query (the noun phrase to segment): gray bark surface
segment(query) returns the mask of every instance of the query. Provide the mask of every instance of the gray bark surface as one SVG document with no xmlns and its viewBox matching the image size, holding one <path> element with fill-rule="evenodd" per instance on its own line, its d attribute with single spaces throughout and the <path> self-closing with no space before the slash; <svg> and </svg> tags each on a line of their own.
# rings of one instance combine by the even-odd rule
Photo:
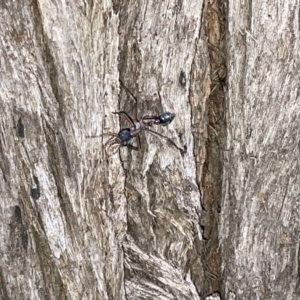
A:
<svg viewBox="0 0 300 300">
<path fill-rule="evenodd" d="M 228 12 L 228 63 L 227 148 L 233 149 L 225 154 L 223 179 L 222 208 L 220 224 L 220 244 L 222 248 L 222 267 L 224 274 L 225 299 L 299 299 L 299 197 L 300 193 L 299 160 L 299 116 L 300 108 L 299 85 L 300 80 L 299 25 L 299 1 L 250 1 L 242 4 L 235 1 L 229 1 Z"/>
<path fill-rule="evenodd" d="M 123 5 L 117 2 L 87 1 L 54 2 L 50 1 L 4 1 L 1 5 L 1 161 L 1 299 L 200 299 L 187 262 L 195 240 L 202 240 L 199 223 L 200 205 L 200 194 L 196 179 L 192 125 L 202 114 L 195 111 L 192 122 L 191 107 L 202 106 L 207 99 L 198 91 L 192 99 L 189 95 L 191 75 L 199 81 L 209 81 L 208 67 L 199 71 L 197 67 L 205 57 L 200 36 L 203 2 L 193 1 L 188 5 L 166 2 L 159 4 L 151 1 L 129 2 Z M 170 110 L 178 116 L 169 128 L 157 130 L 162 134 L 166 134 L 178 144 L 186 145 L 187 153 L 183 156 L 165 141 L 148 135 L 143 138 L 142 150 L 136 153 L 123 149 L 112 156 L 105 145 L 106 137 L 87 140 L 86 136 L 119 131 L 118 117 L 111 113 L 122 109 L 133 115 L 136 109 L 140 116 Z M 137 97 L 139 103 L 132 103 L 132 97 L 120 86 L 119 77 Z M 186 85 L 179 85 L 178 80 L 181 71 L 186 74 Z"/>
<path fill-rule="evenodd" d="M 226 7 L 222 1 L 64 1 L 21 0 L 0 2 L 0 83 L 0 299 L 181 299 L 299 299 L 299 229 L 297 200 L 299 195 L 299 4 L 296 0 L 262 3 L 258 0 L 244 4 L 229 0 Z M 134 119 L 168 110 L 177 116 L 169 127 L 152 128 L 188 150 L 183 155 L 166 140 L 146 133 L 141 134 L 142 148 L 137 153 L 124 147 L 114 153 L 106 143 L 110 137 L 86 138 L 110 132 L 115 133 L 131 124 L 112 113 L 121 110 L 128 112 Z"/>
</svg>

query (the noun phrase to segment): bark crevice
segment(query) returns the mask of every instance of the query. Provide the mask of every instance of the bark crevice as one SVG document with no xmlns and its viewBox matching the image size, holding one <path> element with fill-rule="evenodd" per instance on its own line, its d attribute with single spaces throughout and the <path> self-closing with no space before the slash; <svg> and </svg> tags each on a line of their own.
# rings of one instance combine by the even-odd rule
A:
<svg viewBox="0 0 300 300">
<path fill-rule="evenodd" d="M 202 183 L 204 194 L 201 202 L 203 210 L 200 221 L 203 231 L 203 244 L 202 257 L 204 269 L 204 296 L 209 295 L 215 292 L 222 293 L 221 255 L 219 245 L 219 236 L 218 229 L 221 206 L 222 181 L 223 159 L 223 153 L 226 129 L 225 112 L 226 69 L 226 28 L 225 24 L 227 15 L 225 5 L 223 1 L 212 0 L 207 2 L 204 20 L 205 25 L 204 29 L 207 37 L 209 60 L 211 71 L 211 92 L 207 104 L 207 119 L 208 125 L 207 130 L 206 151 L 207 155 L 203 170 Z"/>
</svg>

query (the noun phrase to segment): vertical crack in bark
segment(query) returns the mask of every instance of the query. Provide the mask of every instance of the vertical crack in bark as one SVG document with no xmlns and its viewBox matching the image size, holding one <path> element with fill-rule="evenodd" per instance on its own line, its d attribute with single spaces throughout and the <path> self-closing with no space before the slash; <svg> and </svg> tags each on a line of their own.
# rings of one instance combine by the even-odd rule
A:
<svg viewBox="0 0 300 300">
<path fill-rule="evenodd" d="M 58 144 L 59 146 L 61 136 L 59 136 L 59 133 L 54 130 L 49 124 L 45 122 L 44 130 L 49 154 L 49 165 L 52 172 L 56 187 L 57 187 L 57 195 L 60 205 L 61 210 L 65 218 L 68 232 L 73 234 L 74 236 L 78 236 L 80 231 L 80 227 L 77 220 L 74 216 L 76 216 L 75 212 L 74 212 L 70 197 L 66 190 L 65 183 L 65 177 L 69 172 L 68 168 L 64 168 L 65 162 L 65 158 L 63 158 L 63 154 L 61 152 L 57 152 Z M 67 220 L 73 220 L 71 221 Z"/>
<path fill-rule="evenodd" d="M 7 275 L 6 275 L 3 267 L 0 267 L 0 287 L 1 285 L 0 294 L 0 298 L 3 299 L 9 299 L 9 293 L 7 287 Z"/>
<path fill-rule="evenodd" d="M 38 292 L 41 299 L 52 299 L 51 295 L 56 295 L 58 299 L 67 299 L 67 287 L 63 284 L 63 280 L 59 271 L 58 267 L 53 260 L 49 259 L 51 256 L 51 251 L 48 243 L 45 238 L 43 238 L 37 230 L 32 226 L 32 232 L 34 239 L 36 249 L 36 253 L 39 261 L 40 273 L 40 281 L 41 287 Z M 52 279 L 55 278 L 55 281 Z"/>
<path fill-rule="evenodd" d="M 206 12 L 203 20 L 206 24 L 204 29 L 208 40 L 208 46 L 211 69 L 211 93 L 209 98 L 207 110 L 208 122 L 208 138 L 206 144 L 207 155 L 205 165 L 203 171 L 202 183 L 204 192 L 202 203 L 203 211 L 201 219 L 201 225 L 203 229 L 204 246 L 202 256 L 205 276 L 204 283 L 204 294 L 208 295 L 214 292 L 221 292 L 221 285 L 222 281 L 221 270 L 221 257 L 219 247 L 219 241 L 218 228 L 221 197 L 223 156 L 222 151 L 225 138 L 225 96 L 226 68 L 226 30 L 225 26 L 226 12 L 226 8 L 224 2 L 219 0 L 209 0 L 206 7 Z"/>
<path fill-rule="evenodd" d="M 65 126 L 65 102 L 62 95 L 63 93 L 60 86 L 59 79 L 59 67 L 56 62 L 53 51 L 51 47 L 49 39 L 47 35 L 44 31 L 42 19 L 38 1 L 32 1 L 34 15 L 33 14 L 36 31 L 35 30 L 37 44 L 39 45 L 39 49 L 41 49 L 41 54 L 43 61 L 45 71 L 48 76 L 50 86 L 57 102 L 59 106 L 59 113 Z M 41 92 L 42 95 L 42 89 Z"/>
</svg>

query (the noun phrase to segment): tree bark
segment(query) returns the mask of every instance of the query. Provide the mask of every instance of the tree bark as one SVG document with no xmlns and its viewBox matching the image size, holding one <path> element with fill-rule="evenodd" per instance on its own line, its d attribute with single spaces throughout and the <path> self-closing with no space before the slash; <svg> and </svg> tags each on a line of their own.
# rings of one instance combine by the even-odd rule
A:
<svg viewBox="0 0 300 300">
<path fill-rule="evenodd" d="M 300 67 L 299 44 L 299 1 L 292 1 L 271 2 L 249 1 L 242 4 L 235 1 L 229 1 L 228 10 L 228 68 L 227 147 L 232 150 L 225 153 L 222 196 L 222 210 L 220 224 L 220 244 L 222 248 L 225 299 L 299 299 L 299 216 L 298 199 L 300 191 L 299 184 L 299 114 L 300 104 L 299 91 Z"/>
<path fill-rule="evenodd" d="M 167 1 L 56 1 L 3 1 L 0 5 L 0 58 L 1 65 L 0 174 L 1 216 L 0 299 L 258 299 L 299 299 L 298 259 L 299 243 L 297 197 L 299 193 L 298 153 L 299 149 L 299 4 L 294 0 L 263 4 L 258 0 L 242 4 L 234 1 Z M 107 143 L 109 136 L 90 138 L 131 126 L 127 121 L 115 115 L 114 111 L 125 111 L 134 119 L 169 111 L 177 115 L 169 127 L 152 128 L 186 150 L 183 155 L 168 141 L 145 132 L 141 134 L 141 150 L 137 152 L 122 146 L 116 153 Z"/>
</svg>

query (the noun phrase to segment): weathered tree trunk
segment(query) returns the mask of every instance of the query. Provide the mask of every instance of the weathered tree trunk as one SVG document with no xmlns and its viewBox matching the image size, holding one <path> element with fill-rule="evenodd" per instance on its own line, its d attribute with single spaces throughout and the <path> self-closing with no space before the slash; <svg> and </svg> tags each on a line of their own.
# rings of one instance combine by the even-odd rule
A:
<svg viewBox="0 0 300 300">
<path fill-rule="evenodd" d="M 299 1 L 251 1 L 242 3 L 230 0 L 228 7 L 228 68 L 227 143 L 226 147 L 233 150 L 226 151 L 224 167 L 222 197 L 222 209 L 220 227 L 220 244 L 222 248 L 225 299 L 300 299 L 299 280 L 299 199 L 300 191 L 299 162 L 300 100 L 299 93 L 300 71 L 299 29 Z"/>
<path fill-rule="evenodd" d="M 62 2 L 21 0 L 0 2 L 1 113 L 0 126 L 0 192 L 1 198 L 0 299 L 292 299 L 298 299 L 299 288 L 298 261 L 299 243 L 297 197 L 299 193 L 299 119 L 299 3 L 293 0 L 264 4 L 257 0 L 242 5 L 230 0 L 227 7 L 222 1 L 77 1 Z M 90 139 L 86 137 L 118 130 L 131 125 L 111 112 L 125 110 L 134 118 L 170 111 L 177 115 L 169 127 L 153 128 L 187 150 L 184 155 L 164 139 L 146 133 L 141 135 L 142 149 L 138 153 L 123 147 L 115 154 L 106 146 L 107 136 Z"/>
</svg>

